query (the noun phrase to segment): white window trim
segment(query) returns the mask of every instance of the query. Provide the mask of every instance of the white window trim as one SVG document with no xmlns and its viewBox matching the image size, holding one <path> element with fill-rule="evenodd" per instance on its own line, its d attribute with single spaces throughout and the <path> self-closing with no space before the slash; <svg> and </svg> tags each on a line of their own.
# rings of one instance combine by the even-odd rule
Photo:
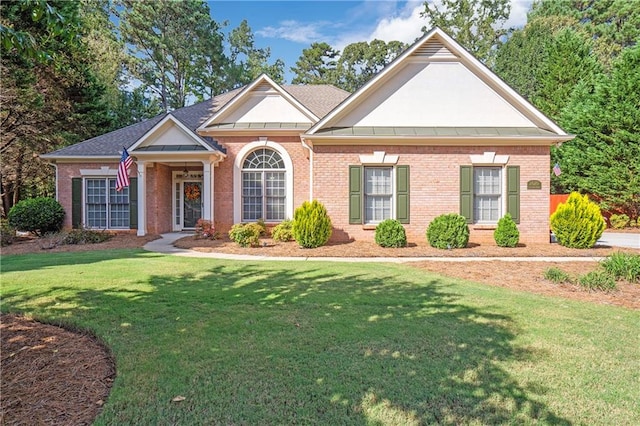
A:
<svg viewBox="0 0 640 426">
<path fill-rule="evenodd" d="M 497 224 L 498 220 L 504 215 L 507 210 L 507 197 L 505 196 L 505 192 L 507 183 L 506 178 L 507 180 L 506 166 L 497 165 L 493 164 L 486 164 L 484 165 L 474 165 L 473 180 L 473 199 L 474 219 L 474 224 L 483 225 L 493 225 Z M 495 221 L 481 221 L 475 218 L 475 199 L 476 195 L 475 188 L 475 168 L 500 168 L 500 210 L 498 213 L 498 219 Z"/>
<path fill-rule="evenodd" d="M 398 164 L 399 156 L 397 155 L 388 155 L 383 151 L 374 151 L 372 155 L 359 155 L 360 163 L 364 166 L 373 166 L 377 165 L 384 166 L 390 166 Z"/>
<path fill-rule="evenodd" d="M 370 168 L 386 168 L 391 169 L 391 217 L 388 219 L 396 219 L 397 214 L 396 197 L 396 169 L 395 165 L 387 164 L 363 164 L 362 169 L 362 198 L 361 202 L 363 210 L 361 214 L 363 225 L 377 225 L 382 221 L 366 221 L 366 203 L 365 201 L 367 196 L 366 191 L 366 173 L 365 169 Z"/>
<path fill-rule="evenodd" d="M 243 164 L 246 157 L 250 152 L 258 148 L 269 148 L 274 150 L 279 153 L 285 164 L 285 179 L 286 189 L 285 212 L 285 218 L 291 219 L 293 216 L 293 190 L 294 180 L 293 163 L 288 153 L 284 147 L 276 142 L 265 140 L 260 140 L 246 144 L 237 154 L 234 161 L 233 180 L 233 197 L 234 223 L 242 223 L 242 178 Z"/>
<path fill-rule="evenodd" d="M 102 167 L 101 170 L 95 170 L 81 169 L 81 176 L 83 174 L 82 185 L 82 216 L 83 220 L 82 223 L 89 229 L 121 230 L 129 230 L 131 225 L 122 227 L 114 227 L 110 226 L 110 212 L 109 207 L 111 203 L 109 201 L 110 193 L 109 180 L 117 178 L 117 170 L 105 170 L 109 167 Z M 87 213 L 88 215 L 87 182 L 89 179 L 94 180 L 107 180 L 107 186 L 106 204 L 107 208 L 107 226 L 103 228 L 91 226 L 88 223 Z M 85 175 L 82 172 L 90 171 L 94 172 L 99 171 L 104 172 L 101 174 L 95 175 L 97 174 Z M 131 195 L 129 191 L 128 199 L 129 201 L 129 209 L 131 209 Z M 113 171 L 113 173 L 109 172 Z"/>
<path fill-rule="evenodd" d="M 95 178 L 106 177 L 117 176 L 117 169 L 112 169 L 107 166 L 103 166 L 99 169 L 80 169 L 80 175 L 87 178 Z"/>
</svg>

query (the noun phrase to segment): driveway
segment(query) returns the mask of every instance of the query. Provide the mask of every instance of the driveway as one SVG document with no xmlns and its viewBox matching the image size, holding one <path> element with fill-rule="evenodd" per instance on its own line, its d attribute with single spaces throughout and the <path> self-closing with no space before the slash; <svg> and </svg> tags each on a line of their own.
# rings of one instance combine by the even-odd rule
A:
<svg viewBox="0 0 640 426">
<path fill-rule="evenodd" d="M 599 244 L 615 247 L 624 247 L 631 248 L 640 249 L 640 234 L 636 233 L 621 233 L 605 232 L 602 236 L 598 241 L 598 245 Z"/>
</svg>

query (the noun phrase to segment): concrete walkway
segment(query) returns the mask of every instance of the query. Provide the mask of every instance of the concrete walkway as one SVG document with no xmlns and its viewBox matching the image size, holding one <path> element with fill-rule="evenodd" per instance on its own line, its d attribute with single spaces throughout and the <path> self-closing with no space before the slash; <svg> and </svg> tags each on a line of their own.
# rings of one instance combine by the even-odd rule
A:
<svg viewBox="0 0 640 426">
<path fill-rule="evenodd" d="M 162 234 L 162 238 L 152 241 L 144 245 L 144 250 L 160 253 L 186 257 L 211 258 L 219 259 L 253 261 L 317 261 L 340 262 L 376 262 L 403 263 L 423 261 L 456 262 L 485 261 L 499 261 L 520 262 L 524 261 L 535 262 L 596 262 L 602 260 L 602 257 L 366 257 L 362 258 L 332 257 L 279 257 L 215 253 L 208 253 L 174 247 L 172 243 L 181 238 L 191 235 L 187 233 L 168 233 Z M 611 243 L 602 243 L 609 245 Z"/>
</svg>

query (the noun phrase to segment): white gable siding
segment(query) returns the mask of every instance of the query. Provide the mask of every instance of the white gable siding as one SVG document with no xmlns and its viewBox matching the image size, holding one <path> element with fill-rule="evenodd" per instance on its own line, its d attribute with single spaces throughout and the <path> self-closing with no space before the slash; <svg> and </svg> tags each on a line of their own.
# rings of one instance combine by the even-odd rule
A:
<svg viewBox="0 0 640 426">
<path fill-rule="evenodd" d="M 199 145 L 192 137 L 188 135 L 181 129 L 171 122 L 167 122 L 146 139 L 139 147 L 143 147 L 157 145 Z"/>
<path fill-rule="evenodd" d="M 310 119 L 287 100 L 278 94 L 257 94 L 250 97 L 242 104 L 228 114 L 218 118 L 215 122 L 226 123 L 236 122 L 239 123 L 258 123 L 280 122 L 303 123 L 311 123 Z"/>
<path fill-rule="evenodd" d="M 337 120 L 335 125 L 339 127 L 361 126 L 420 127 L 535 127 L 535 125 L 462 64 L 458 62 L 419 62 L 413 61 L 406 64 L 402 69 L 353 109 Z"/>
</svg>

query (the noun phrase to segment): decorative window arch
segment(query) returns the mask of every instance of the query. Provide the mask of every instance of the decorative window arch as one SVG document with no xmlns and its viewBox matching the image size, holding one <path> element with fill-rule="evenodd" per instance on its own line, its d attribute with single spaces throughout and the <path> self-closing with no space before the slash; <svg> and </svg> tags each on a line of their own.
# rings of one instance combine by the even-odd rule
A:
<svg viewBox="0 0 640 426">
<path fill-rule="evenodd" d="M 275 142 L 265 140 L 250 143 L 244 146 L 236 157 L 234 165 L 234 223 L 247 222 L 253 222 L 263 218 L 266 222 L 278 222 L 293 217 L 293 164 L 287 151 L 279 144 Z"/>
</svg>

